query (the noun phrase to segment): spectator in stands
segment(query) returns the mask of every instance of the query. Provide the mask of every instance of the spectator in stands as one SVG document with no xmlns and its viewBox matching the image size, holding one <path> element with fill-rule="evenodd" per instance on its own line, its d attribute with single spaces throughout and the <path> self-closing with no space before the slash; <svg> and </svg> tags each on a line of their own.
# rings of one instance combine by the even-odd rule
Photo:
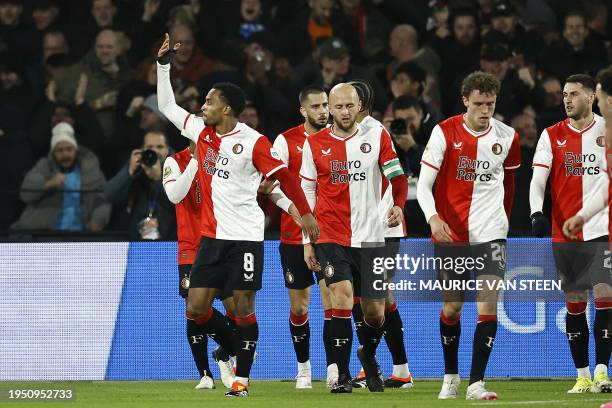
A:
<svg viewBox="0 0 612 408">
<path fill-rule="evenodd" d="M 290 21 L 286 25 L 286 29 L 279 39 L 282 43 L 283 54 L 288 56 L 293 65 L 299 63 L 317 46 L 319 38 L 332 37 L 340 37 L 346 44 L 350 44 L 350 52 L 353 57 L 359 58 L 361 54 L 357 32 L 348 18 L 340 13 L 333 13 L 334 0 L 308 0 L 308 8 L 299 13 Z"/>
<path fill-rule="evenodd" d="M 538 55 L 546 46 L 545 42 L 538 32 L 534 30 L 528 31 L 520 24 L 516 8 L 512 1 L 503 0 L 495 2 L 490 14 L 491 24 L 492 31 L 502 35 L 502 41 L 508 44 L 510 52 L 519 52 L 525 56 L 528 60 L 535 61 Z"/>
<path fill-rule="evenodd" d="M 164 193 L 162 183 L 162 165 L 170 151 L 167 139 L 163 133 L 155 132 L 149 132 L 144 136 L 142 148 L 133 150 L 130 159 L 116 175 L 105 184 L 104 189 L 105 198 L 115 204 L 112 225 L 114 229 L 123 229 L 127 226 L 129 240 L 176 240 L 176 220 L 173 205 Z"/>
<path fill-rule="evenodd" d="M 42 33 L 47 31 L 50 28 L 58 23 L 60 12 L 58 0 L 35 0 L 32 6 L 32 20 L 37 31 Z"/>
<path fill-rule="evenodd" d="M 251 102 L 247 100 L 245 107 L 243 111 L 239 116 L 238 121 L 246 124 L 253 129 L 265 134 L 265 130 L 261 127 L 257 109 L 255 105 Z M 271 139 L 277 135 L 270 135 Z"/>
<path fill-rule="evenodd" d="M 586 18 L 582 12 L 576 11 L 567 14 L 564 19 L 563 32 L 563 38 L 542 50 L 539 63 L 545 74 L 557 77 L 560 81 L 564 81 L 567 76 L 574 74 L 583 73 L 593 75 L 607 64 L 608 60 L 605 44 L 600 38 L 590 34 L 587 24 Z"/>
<path fill-rule="evenodd" d="M 23 8 L 23 0 L 0 0 L 0 51 L 2 59 L 7 58 L 15 59 L 20 63 L 24 63 L 30 48 L 29 42 L 31 33 L 22 18 Z"/>
<path fill-rule="evenodd" d="M 441 60 L 434 50 L 428 46 L 419 47 L 418 40 L 418 34 L 416 30 L 413 26 L 407 24 L 403 24 L 394 27 L 390 34 L 389 43 L 389 53 L 392 58 L 391 62 L 387 65 L 387 78 L 391 79 L 397 68 L 402 64 L 408 62 L 414 62 L 431 76 L 436 78 L 441 67 Z"/>
<path fill-rule="evenodd" d="M 81 76 L 86 75 L 86 83 L 85 100 L 96 113 L 99 121 L 102 126 L 105 139 L 109 140 L 115 129 L 115 106 L 119 89 L 132 78 L 132 70 L 123 59 L 117 58 L 120 52 L 120 47 L 116 33 L 106 28 L 97 35 L 94 48 L 78 64 L 71 66 L 57 82 L 57 100 L 64 102 L 71 103 L 74 95 L 79 85 Z"/>
<path fill-rule="evenodd" d="M 442 60 L 441 85 L 441 89 L 447 89 L 458 80 L 463 73 L 470 70 L 480 58 L 480 42 L 478 17 L 476 13 L 473 9 L 464 7 L 453 10 L 449 19 L 449 23 L 452 35 L 443 39 L 436 36 L 430 39 L 429 45 L 435 50 Z M 456 101 L 459 96 L 454 94 L 450 95 L 446 94 L 445 111 L 450 112 Z"/>
<path fill-rule="evenodd" d="M 392 116 L 385 118 L 384 124 L 387 129 L 390 129 L 392 120 L 401 119 L 406 123 L 408 130 L 416 143 L 424 147 L 426 146 L 432 131 L 434 127 L 437 123 L 427 111 L 422 101 L 411 95 L 407 94 L 399 97 L 392 102 Z"/>
<path fill-rule="evenodd" d="M 69 54 L 70 50 L 65 34 L 61 31 L 52 29 L 45 32 L 42 39 L 42 53 L 43 61 L 46 61 L 50 56 L 58 54 Z"/>
<path fill-rule="evenodd" d="M 531 180 L 533 172 L 532 165 L 536 147 L 538 140 L 538 130 L 535 119 L 530 115 L 524 114 L 520 114 L 511 119 L 510 125 L 519 133 L 521 150 L 521 165 L 516 171 L 516 178 L 518 181 L 516 185 L 514 202 L 510 222 L 511 229 L 513 234 L 521 236 L 527 236 L 531 234 L 531 225 L 529 201 L 529 182 L 520 182 L 523 180 Z"/>
<path fill-rule="evenodd" d="M 352 24 L 357 34 L 359 41 L 359 47 L 361 48 L 366 59 L 371 60 L 384 53 L 387 38 L 391 29 L 390 24 L 386 17 L 375 7 L 370 4 L 367 0 L 339 0 L 340 11 Z"/>
<path fill-rule="evenodd" d="M 19 220 L 10 227 L 13 229 L 36 229 L 101 231 L 109 221 L 111 207 L 100 191 L 105 182 L 97 157 L 83 146 L 78 146 L 74 134 L 74 130 L 70 124 L 61 121 L 52 130 L 51 149 L 48 156 L 39 160 L 33 169 L 28 172 L 22 183 L 20 197 L 28 205 Z"/>
<path fill-rule="evenodd" d="M 537 120 L 538 124 L 538 128 L 543 129 L 563 120 L 566 116 L 563 100 L 562 89 L 560 80 L 555 77 L 550 76 L 543 79 L 542 82 L 542 87 L 544 91 L 544 104 L 538 113 L 539 113 Z"/>
<path fill-rule="evenodd" d="M 397 67 L 390 82 L 390 88 L 392 96 L 397 98 L 403 95 L 410 95 L 420 100 L 425 106 L 427 111 L 432 117 L 433 121 L 437 122 L 442 116 L 440 110 L 439 104 L 435 104 L 432 100 L 425 100 L 423 96 L 425 90 L 427 78 L 426 73 L 421 67 L 414 62 L 406 62 Z M 384 117 L 388 118 L 393 116 L 392 108 L 392 104 L 389 104 L 385 113 Z"/>
<path fill-rule="evenodd" d="M 69 40 L 76 58 L 80 58 L 89 50 L 96 39 L 97 34 L 104 30 L 112 29 L 117 24 L 117 13 L 118 11 L 115 0 L 91 0 L 91 7 L 87 16 L 83 21 L 70 21 Z"/>
<path fill-rule="evenodd" d="M 173 82 L 173 89 L 177 88 L 177 80 L 190 83 L 197 81 L 215 69 L 216 62 L 205 55 L 195 41 L 192 29 L 188 26 L 178 23 L 171 26 L 170 33 L 171 48 L 177 43 L 182 44 L 172 61 L 171 78 Z"/>
</svg>

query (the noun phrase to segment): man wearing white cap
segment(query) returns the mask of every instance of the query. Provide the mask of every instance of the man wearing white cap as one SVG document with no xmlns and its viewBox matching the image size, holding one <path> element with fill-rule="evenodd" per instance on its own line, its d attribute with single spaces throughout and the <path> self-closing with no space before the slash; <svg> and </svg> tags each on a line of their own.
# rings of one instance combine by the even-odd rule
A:
<svg viewBox="0 0 612 408">
<path fill-rule="evenodd" d="M 26 175 L 22 183 L 20 197 L 27 205 L 21 217 L 11 228 L 18 229 L 88 230 L 97 231 L 103 229 L 109 220 L 111 207 L 101 192 L 105 179 L 96 156 L 86 148 L 77 146 L 73 127 L 65 122 L 61 122 L 52 129 L 51 148 L 47 157 L 40 159 L 37 163 Z"/>
</svg>

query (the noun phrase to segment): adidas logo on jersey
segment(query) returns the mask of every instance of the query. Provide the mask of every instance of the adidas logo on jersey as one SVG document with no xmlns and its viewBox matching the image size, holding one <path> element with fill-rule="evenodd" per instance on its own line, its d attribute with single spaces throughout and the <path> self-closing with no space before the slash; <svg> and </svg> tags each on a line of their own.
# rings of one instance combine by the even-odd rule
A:
<svg viewBox="0 0 612 408">
<path fill-rule="evenodd" d="M 557 139 L 556 142 L 558 147 L 566 147 L 567 143 L 567 139 L 563 140 Z"/>
<path fill-rule="evenodd" d="M 331 154 L 331 147 L 327 149 L 321 149 L 322 156 L 330 156 Z"/>
</svg>

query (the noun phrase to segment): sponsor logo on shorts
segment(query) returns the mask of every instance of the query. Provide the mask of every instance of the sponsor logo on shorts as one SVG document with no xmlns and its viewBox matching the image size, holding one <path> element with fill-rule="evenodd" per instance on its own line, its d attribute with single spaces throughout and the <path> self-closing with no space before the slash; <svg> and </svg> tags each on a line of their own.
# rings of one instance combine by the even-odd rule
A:
<svg viewBox="0 0 612 408">
<path fill-rule="evenodd" d="M 250 274 L 245 272 L 244 274 L 243 272 L 244 281 L 247 282 L 251 282 L 253 281 L 254 273 L 250 273 Z"/>
<path fill-rule="evenodd" d="M 181 288 L 184 289 L 189 289 L 190 283 L 190 279 L 187 277 L 183 277 L 181 281 Z"/>
<path fill-rule="evenodd" d="M 498 155 L 500 155 L 501 154 L 503 149 L 502 148 L 501 144 L 497 143 L 494 143 L 492 146 L 492 150 L 493 154 Z"/>
<path fill-rule="evenodd" d="M 598 137 L 597 136 L 596 142 L 598 146 L 603 147 L 605 146 L 605 137 L 606 136 L 602 135 Z"/>
<path fill-rule="evenodd" d="M 291 284 L 293 283 L 295 279 L 294 276 L 290 270 L 287 270 L 285 274 L 285 279 L 287 283 Z"/>
<path fill-rule="evenodd" d="M 329 278 L 333 277 L 334 273 L 334 269 L 333 265 L 329 264 L 324 268 L 324 271 L 325 277 Z"/>
<path fill-rule="evenodd" d="M 371 145 L 368 143 L 362 143 L 360 147 L 360 150 L 364 153 L 369 153 L 371 150 Z"/>
<path fill-rule="evenodd" d="M 233 153 L 238 155 L 239 154 L 243 152 L 244 148 L 242 144 L 238 143 L 234 145 L 232 149 Z"/>
</svg>

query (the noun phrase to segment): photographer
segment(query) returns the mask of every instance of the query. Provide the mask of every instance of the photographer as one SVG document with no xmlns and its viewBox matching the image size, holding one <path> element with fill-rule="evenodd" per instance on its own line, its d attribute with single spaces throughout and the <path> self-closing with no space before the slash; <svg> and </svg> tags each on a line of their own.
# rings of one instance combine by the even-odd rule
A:
<svg viewBox="0 0 612 408">
<path fill-rule="evenodd" d="M 393 117 L 385 120 L 385 125 L 391 134 L 401 165 L 406 175 L 418 177 L 420 170 L 420 161 L 433 125 L 429 115 L 424 110 L 418 99 L 410 95 L 403 95 L 394 100 L 392 104 Z"/>
<path fill-rule="evenodd" d="M 174 207 L 163 192 L 162 179 L 162 165 L 169 153 L 168 142 L 164 133 L 153 131 L 144 135 L 142 148 L 133 150 L 129 160 L 115 176 L 107 182 L 104 188 L 104 193 L 108 200 L 116 204 L 111 225 L 116 229 L 124 229 L 127 224 L 129 240 L 176 240 L 176 221 L 174 213 Z"/>
<path fill-rule="evenodd" d="M 408 200 L 405 205 L 404 211 L 408 236 L 413 237 L 427 236 L 429 229 L 422 211 L 415 198 L 416 190 L 416 183 L 421 167 L 421 158 L 424 152 L 427 141 L 434 125 L 428 113 L 424 111 L 423 106 L 418 99 L 410 95 L 403 95 L 394 100 L 392 104 L 393 118 L 389 118 L 384 123 L 392 137 L 397 155 L 404 172 L 409 178 L 409 185 Z"/>
</svg>

